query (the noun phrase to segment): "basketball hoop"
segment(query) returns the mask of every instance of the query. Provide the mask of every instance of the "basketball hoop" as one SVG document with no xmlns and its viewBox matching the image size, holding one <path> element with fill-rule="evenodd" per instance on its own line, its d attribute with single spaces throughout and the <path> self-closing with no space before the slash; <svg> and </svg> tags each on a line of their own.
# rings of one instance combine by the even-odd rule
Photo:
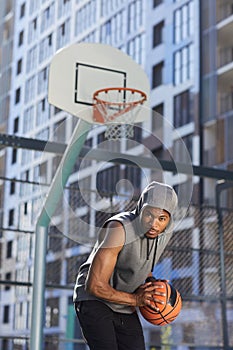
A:
<svg viewBox="0 0 233 350">
<path fill-rule="evenodd" d="M 97 123 L 105 124 L 107 127 L 105 134 L 105 137 L 109 139 L 117 140 L 123 137 L 133 137 L 133 132 L 134 122 L 136 118 L 138 112 L 140 111 L 141 107 L 147 98 L 146 94 L 143 91 L 131 88 L 121 87 L 106 88 L 98 90 L 94 93 L 93 98 L 93 121 Z"/>
</svg>

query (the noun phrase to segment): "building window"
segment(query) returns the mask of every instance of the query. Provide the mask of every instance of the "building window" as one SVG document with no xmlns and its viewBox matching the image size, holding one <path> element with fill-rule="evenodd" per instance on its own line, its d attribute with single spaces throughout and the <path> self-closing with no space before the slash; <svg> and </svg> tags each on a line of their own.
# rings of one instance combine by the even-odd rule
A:
<svg viewBox="0 0 233 350">
<path fill-rule="evenodd" d="M 153 107 L 153 111 L 160 114 L 161 115 L 163 115 L 164 111 L 164 104 L 162 103 L 158 105 Z"/>
<path fill-rule="evenodd" d="M 127 54 L 133 58 L 135 62 L 136 62 L 139 64 L 143 64 L 143 55 L 145 43 L 145 36 L 143 35 L 138 35 L 128 42 L 127 49 Z"/>
<path fill-rule="evenodd" d="M 141 181 L 141 170 L 140 168 L 135 166 L 133 163 L 131 167 L 130 165 L 125 167 L 125 173 L 124 177 L 127 181 L 125 181 L 124 186 L 123 193 L 127 193 L 131 195 L 132 196 L 137 197 L 140 195 Z M 132 189 L 133 189 L 134 193 L 131 193 Z M 128 180 L 130 183 L 130 185 L 128 184 Z"/>
<path fill-rule="evenodd" d="M 69 0 L 59 0 L 57 12 L 58 18 L 60 18 L 66 14 L 70 11 L 71 1 Z"/>
<path fill-rule="evenodd" d="M 85 207 L 90 201 L 91 177 L 86 177 L 79 181 L 71 184 L 72 191 L 70 191 L 69 202 L 71 208 L 75 210 L 78 208 L 83 207 Z M 80 188 L 82 188 L 82 193 L 80 189 Z"/>
<path fill-rule="evenodd" d="M 29 170 L 26 171 L 21 174 L 21 180 L 23 180 L 23 181 L 20 185 L 20 193 L 21 197 L 26 195 L 30 193 L 32 192 L 30 192 L 31 190 L 31 186 L 29 186 L 27 182 L 29 182 L 29 177 L 30 175 Z M 37 178 L 33 178 L 34 182 L 37 182 L 38 180 Z M 33 187 L 36 187 L 35 183 Z M 30 161 L 26 162 L 29 163 L 29 162 Z"/>
<path fill-rule="evenodd" d="M 23 18 L 25 14 L 25 3 L 23 3 L 20 8 L 20 18 Z"/>
<path fill-rule="evenodd" d="M 8 241 L 7 244 L 6 257 L 7 259 L 12 257 L 13 242 L 14 241 Z"/>
<path fill-rule="evenodd" d="M 39 179 L 38 179 L 40 183 L 46 183 L 47 181 L 47 163 L 46 161 L 39 164 Z"/>
<path fill-rule="evenodd" d="M 175 158 L 177 162 L 186 163 L 187 161 L 187 150 L 191 159 L 192 159 L 192 143 L 193 135 L 191 134 L 183 137 L 181 138 L 183 139 L 179 139 L 175 141 L 174 142 L 173 148 L 174 152 L 174 160 Z"/>
<path fill-rule="evenodd" d="M 10 314 L 10 307 L 9 305 L 5 305 L 3 311 L 3 323 L 5 324 L 9 323 L 10 317 L 9 312 Z"/>
<path fill-rule="evenodd" d="M 96 23 L 96 17 L 97 13 L 96 6 L 96 0 L 92 0 L 90 1 L 85 3 L 85 6 L 81 7 L 76 13 L 75 24 L 75 35 L 79 35 L 80 34 L 84 31 L 88 29 Z M 110 3 L 109 0 L 108 3 Z"/>
<path fill-rule="evenodd" d="M 48 102 L 45 98 L 44 98 L 40 100 L 37 106 L 37 112 L 36 121 L 36 125 L 41 125 L 47 121 L 50 117 L 50 108 Z"/>
<path fill-rule="evenodd" d="M 6 281 L 11 281 L 11 273 L 9 272 L 10 273 L 6 273 L 5 277 Z M 10 290 L 10 285 L 6 285 L 5 288 L 6 292 L 8 290 Z"/>
<path fill-rule="evenodd" d="M 185 145 L 189 154 L 191 159 L 193 158 L 193 135 L 191 134 L 192 135 L 183 136 L 183 138 L 182 138 Z M 185 157 L 182 158 L 185 159 Z"/>
<path fill-rule="evenodd" d="M 104 196 L 117 193 L 116 192 L 116 185 L 117 183 L 120 179 L 120 167 L 121 166 L 117 165 L 108 168 L 102 171 L 98 172 L 96 180 L 96 187 L 98 191 L 101 195 L 102 192 L 103 196 Z"/>
<path fill-rule="evenodd" d="M 135 146 L 133 141 L 133 143 L 130 141 L 132 140 L 136 141 L 140 143 L 142 142 L 142 128 L 140 124 L 136 124 L 138 125 L 134 125 L 133 130 L 133 136 L 130 136 L 127 140 L 127 149 L 131 148 Z"/>
<path fill-rule="evenodd" d="M 19 117 L 16 117 L 14 120 L 13 132 L 16 133 L 19 131 Z"/>
<path fill-rule="evenodd" d="M 142 6 L 142 0 L 136 0 L 131 3 L 130 4 L 128 8 L 128 33 L 132 33 L 139 29 L 142 24 L 143 9 Z"/>
<path fill-rule="evenodd" d="M 32 21 L 29 22 L 28 31 L 28 43 L 30 44 L 31 42 L 35 42 L 35 40 L 37 36 L 37 32 L 38 24 L 37 26 L 38 22 L 37 22 L 38 20 L 36 16 Z"/>
<path fill-rule="evenodd" d="M 112 40 L 114 44 L 117 44 L 123 39 L 125 31 L 125 23 L 123 19 L 124 17 L 124 11 L 121 11 L 115 15 L 112 19 L 112 25 L 113 33 Z"/>
<path fill-rule="evenodd" d="M 102 43 L 106 43 L 110 45 L 112 44 L 112 22 L 113 21 L 109 20 L 102 26 L 101 27 L 101 36 L 100 40 Z"/>
<path fill-rule="evenodd" d="M 160 62 L 160 63 L 154 66 L 153 65 L 152 80 L 152 88 L 155 88 L 163 84 L 163 72 L 164 62 Z"/>
<path fill-rule="evenodd" d="M 55 5 L 53 1 L 42 13 L 41 18 L 41 32 L 43 32 L 47 29 L 54 23 L 55 15 Z"/>
<path fill-rule="evenodd" d="M 227 142 L 225 144 L 226 145 L 225 158 L 226 160 L 232 162 L 233 158 L 232 150 L 233 148 L 233 140 L 232 136 L 233 124 L 233 116 L 229 116 L 229 117 L 225 119 L 225 123 L 224 123 L 226 130 L 225 128 L 225 133 Z M 221 139 L 223 137 L 219 137 L 219 147 L 220 149 L 220 144 L 224 144 Z M 221 133 L 219 129 L 219 131 L 219 136 Z"/>
<path fill-rule="evenodd" d="M 34 126 L 34 120 L 35 108 L 36 107 L 32 106 L 31 107 L 25 110 L 25 112 L 23 120 L 23 133 L 25 133 L 31 130 Z"/>
<path fill-rule="evenodd" d="M 36 94 L 36 83 L 37 79 L 36 75 L 34 75 L 30 77 L 31 78 L 27 80 L 25 84 L 25 102 L 27 103 L 35 98 Z"/>
<path fill-rule="evenodd" d="M 62 251 L 62 242 L 63 236 L 61 232 L 60 232 L 56 226 L 50 226 L 49 231 L 48 250 L 54 252 L 58 252 Z"/>
<path fill-rule="evenodd" d="M 43 113 L 45 110 L 46 103 L 45 99 L 42 99 L 41 102 L 41 109 Z"/>
<path fill-rule="evenodd" d="M 17 75 L 19 75 L 22 71 L 22 59 L 19 59 L 17 63 Z"/>
<path fill-rule="evenodd" d="M 10 184 L 10 195 L 13 195 L 15 192 L 15 184 L 16 184 L 14 180 L 12 180 Z"/>
<path fill-rule="evenodd" d="M 164 113 L 164 104 L 162 103 L 158 105 L 154 107 L 153 106 L 153 110 L 152 125 L 152 130 L 158 130 L 162 128 L 163 126 L 162 120 L 163 121 L 162 117 Z M 157 114 L 158 112 L 159 116 Z"/>
<path fill-rule="evenodd" d="M 163 42 L 163 33 L 164 25 L 164 21 L 161 21 L 161 22 L 154 26 L 153 29 L 153 47 L 155 47 L 159 45 Z"/>
<path fill-rule="evenodd" d="M 27 57 L 26 72 L 28 73 L 33 70 L 35 69 L 37 62 L 38 58 L 36 57 L 38 56 L 37 51 L 37 46 L 34 46 L 33 48 L 28 51 Z"/>
<path fill-rule="evenodd" d="M 164 2 L 162 1 L 164 0 L 153 0 L 153 8 L 155 8 Z"/>
<path fill-rule="evenodd" d="M 186 46 L 175 52 L 174 57 L 174 85 L 178 85 L 192 78 L 193 74 L 194 65 L 193 52 L 193 44 L 189 44 L 191 45 Z"/>
<path fill-rule="evenodd" d="M 10 340 L 6 339 L 3 339 L 2 342 L 2 350 L 8 350 L 10 345 Z"/>
<path fill-rule="evenodd" d="M 37 139 L 43 140 L 45 141 L 49 139 L 49 128 L 44 128 L 35 135 Z"/>
<path fill-rule="evenodd" d="M 12 210 L 9 210 L 8 225 L 9 226 L 15 225 L 14 224 L 14 209 L 10 209 Z"/>
<path fill-rule="evenodd" d="M 174 16 L 174 43 L 178 43 L 188 38 L 193 34 L 194 28 L 194 18 L 193 16 L 194 12 L 193 5 L 193 1 L 190 1 L 175 11 Z"/>
<path fill-rule="evenodd" d="M 101 8 L 100 7 L 100 11 L 101 17 L 106 17 L 110 15 L 114 11 L 118 9 L 121 4 L 123 4 L 124 1 L 122 0 L 99 0 Z M 96 1 L 98 2 L 98 0 L 93 0 Z M 128 2 L 130 2 L 129 0 Z"/>
<path fill-rule="evenodd" d="M 192 97 L 189 90 L 187 90 L 174 97 L 174 127 L 177 128 L 189 123 L 193 121 L 193 104 Z"/>
<path fill-rule="evenodd" d="M 47 301 L 46 309 L 45 322 L 45 326 L 48 328 L 55 327 L 59 325 L 59 298 L 49 298 Z"/>
<path fill-rule="evenodd" d="M 52 35 L 51 33 L 48 37 L 48 46 L 52 46 Z"/>
<path fill-rule="evenodd" d="M 59 260 L 55 260 L 57 261 L 49 262 L 47 263 L 46 268 L 46 280 L 50 282 L 48 283 L 55 284 L 60 284 L 61 282 L 61 261 Z M 56 272 L 56 273 L 53 272 L 57 271 Z"/>
<path fill-rule="evenodd" d="M 54 109 L 54 114 L 57 114 L 61 112 L 61 109 L 55 106 Z"/>
<path fill-rule="evenodd" d="M 12 159 L 11 163 L 14 164 L 17 162 L 17 149 L 14 148 L 12 151 Z"/>
<path fill-rule="evenodd" d="M 37 29 L 37 18 L 35 18 L 32 23 L 34 31 L 35 30 Z"/>
<path fill-rule="evenodd" d="M 41 62 L 52 54 L 53 47 L 52 44 L 53 40 L 52 33 L 50 34 L 42 40 L 39 46 L 39 61 L 41 64 Z"/>
<path fill-rule="evenodd" d="M 23 43 L 24 37 L 24 31 L 21 31 L 19 34 L 18 44 L 19 48 Z"/>
<path fill-rule="evenodd" d="M 27 215 L 28 213 L 28 204 L 26 201 L 24 204 L 24 215 Z"/>
<path fill-rule="evenodd" d="M 19 87 L 15 92 L 15 104 L 19 103 L 20 101 L 21 90 Z"/>
<path fill-rule="evenodd" d="M 59 26 L 57 36 L 57 48 L 63 47 L 70 39 L 70 20 L 67 20 Z"/>
<path fill-rule="evenodd" d="M 41 3 L 37 1 L 39 0 L 30 0 L 29 13 L 30 15 L 37 9 L 40 4 Z"/>
<path fill-rule="evenodd" d="M 65 35 L 65 23 L 63 23 L 60 27 L 60 35 L 63 36 Z"/>
</svg>

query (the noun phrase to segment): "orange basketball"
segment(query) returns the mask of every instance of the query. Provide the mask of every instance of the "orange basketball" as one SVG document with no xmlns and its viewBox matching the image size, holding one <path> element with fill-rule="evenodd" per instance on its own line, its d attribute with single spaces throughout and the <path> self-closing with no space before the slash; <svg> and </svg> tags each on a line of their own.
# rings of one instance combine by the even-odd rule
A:
<svg viewBox="0 0 233 350">
<path fill-rule="evenodd" d="M 161 304 L 155 301 L 151 301 L 155 307 L 161 310 L 157 312 L 148 306 L 143 306 L 139 308 L 142 315 L 147 321 L 153 324 L 162 326 L 170 323 L 174 321 L 180 312 L 182 307 L 182 300 L 179 292 L 172 285 L 165 281 L 160 280 L 156 280 L 156 281 L 152 283 L 158 283 L 164 287 L 162 288 L 157 288 L 156 291 L 161 292 L 167 294 L 164 296 L 155 296 L 155 299 L 160 300 L 164 302 L 164 304 Z"/>
</svg>

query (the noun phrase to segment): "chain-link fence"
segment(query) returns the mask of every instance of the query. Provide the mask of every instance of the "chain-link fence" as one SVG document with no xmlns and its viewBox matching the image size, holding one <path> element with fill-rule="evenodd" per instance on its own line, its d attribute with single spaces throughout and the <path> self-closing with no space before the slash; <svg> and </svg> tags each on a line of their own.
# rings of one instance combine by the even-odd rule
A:
<svg viewBox="0 0 233 350">
<path fill-rule="evenodd" d="M 175 223 L 183 218 L 181 223 L 177 225 L 173 236 L 154 271 L 155 277 L 168 279 L 181 293 L 183 301 L 183 308 L 177 319 L 169 325 L 161 327 L 152 326 L 142 319 L 148 349 L 178 350 L 227 349 L 233 348 L 233 210 L 225 209 L 219 211 L 214 207 L 197 207 L 191 204 L 189 208 L 181 208 L 176 212 Z M 78 187 L 74 183 L 65 189 L 64 194 L 51 221 L 49 232 L 47 248 L 45 307 L 45 350 L 82 350 L 87 349 L 83 341 L 73 307 L 72 298 L 74 284 L 79 266 L 86 258 L 95 240 L 99 228 L 105 219 L 122 210 L 132 210 L 135 206 L 136 198 L 93 191 Z M 0 249 L 1 292 L 0 297 L 1 315 L 0 348 L 4 350 L 15 349 L 25 350 L 29 348 L 29 339 L 30 335 L 33 270 L 33 263 L 35 244 L 35 235 L 32 228 L 35 223 L 35 215 L 31 215 L 33 222 L 28 222 L 27 215 L 29 209 L 23 206 L 24 211 L 19 211 L 19 227 L 2 227 Z M 41 204 L 41 197 L 32 199 L 31 211 L 38 212 Z M 37 184 L 23 182 L 21 186 L 37 186 Z"/>
</svg>

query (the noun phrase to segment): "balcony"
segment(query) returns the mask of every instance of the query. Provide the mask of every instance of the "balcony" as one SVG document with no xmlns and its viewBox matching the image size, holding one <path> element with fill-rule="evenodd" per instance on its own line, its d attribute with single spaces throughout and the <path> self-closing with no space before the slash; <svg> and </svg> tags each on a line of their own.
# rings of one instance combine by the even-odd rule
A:
<svg viewBox="0 0 233 350">
<path fill-rule="evenodd" d="M 224 114 L 231 111 L 233 108 L 233 91 L 231 92 L 221 93 L 220 96 L 220 114 Z"/>
<path fill-rule="evenodd" d="M 212 166 L 216 164 L 216 147 L 214 147 L 210 149 L 204 151 L 204 159 L 203 159 L 205 166 Z"/>
<path fill-rule="evenodd" d="M 218 56 L 217 64 L 218 68 L 222 67 L 232 62 L 233 62 L 233 45 L 232 41 L 233 25 L 233 18 L 232 21 L 223 26 L 219 27 L 218 26 L 217 39 L 217 44 Z"/>
<path fill-rule="evenodd" d="M 222 47 L 219 51 L 218 60 L 219 58 L 218 64 L 218 68 L 222 67 L 232 62 L 233 62 L 233 44 L 232 46 L 223 48 Z"/>
<path fill-rule="evenodd" d="M 217 0 L 216 3 L 216 11 L 217 23 L 218 23 L 231 16 L 232 14 L 233 16 L 233 1 L 231 0 Z"/>
<path fill-rule="evenodd" d="M 225 66 L 217 70 L 218 78 L 217 79 L 218 100 L 218 112 L 217 110 L 218 115 L 222 115 L 223 114 L 228 113 L 233 110 L 233 83 L 232 85 L 233 79 L 233 60 L 232 62 Z"/>
</svg>

